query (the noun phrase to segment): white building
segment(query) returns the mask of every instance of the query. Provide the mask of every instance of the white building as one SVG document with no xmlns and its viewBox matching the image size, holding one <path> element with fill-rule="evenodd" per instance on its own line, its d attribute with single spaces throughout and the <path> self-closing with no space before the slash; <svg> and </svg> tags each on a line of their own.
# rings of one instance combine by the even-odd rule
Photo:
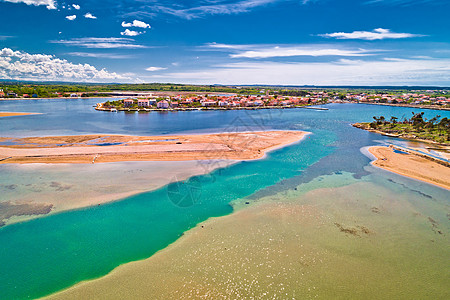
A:
<svg viewBox="0 0 450 300">
<path fill-rule="evenodd" d="M 157 104 L 157 108 L 166 109 L 170 108 L 169 107 L 169 102 L 164 100 L 163 101 L 159 101 Z"/>
<path fill-rule="evenodd" d="M 149 101 L 150 100 L 144 99 L 138 99 L 138 106 L 143 107 L 148 107 L 150 106 Z"/>
</svg>

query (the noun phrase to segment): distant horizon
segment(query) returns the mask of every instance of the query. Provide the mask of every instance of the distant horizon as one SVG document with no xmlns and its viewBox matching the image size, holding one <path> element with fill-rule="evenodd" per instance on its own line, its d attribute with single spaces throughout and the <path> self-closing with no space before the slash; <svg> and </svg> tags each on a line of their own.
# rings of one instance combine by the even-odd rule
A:
<svg viewBox="0 0 450 300">
<path fill-rule="evenodd" d="M 82 82 L 60 81 L 32 81 L 8 80 L 0 79 L 0 84 L 25 84 L 48 85 L 87 85 L 89 86 L 96 85 L 157 85 L 155 84 L 170 85 L 204 86 L 229 87 L 255 87 L 288 88 L 312 88 L 316 89 L 327 88 L 333 89 L 346 88 L 359 89 L 357 88 L 374 89 L 396 89 L 400 88 L 415 89 L 439 89 L 450 90 L 450 86 L 426 86 L 404 85 L 354 85 L 289 85 L 267 84 L 220 84 L 216 83 L 210 84 L 198 84 L 184 83 L 162 82 L 127 83 L 113 82 Z"/>
</svg>

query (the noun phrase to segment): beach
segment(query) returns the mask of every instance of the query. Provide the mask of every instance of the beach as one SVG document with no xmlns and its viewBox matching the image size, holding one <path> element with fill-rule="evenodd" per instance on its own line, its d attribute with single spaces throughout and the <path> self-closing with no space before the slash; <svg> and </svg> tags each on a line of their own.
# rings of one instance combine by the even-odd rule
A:
<svg viewBox="0 0 450 300">
<path fill-rule="evenodd" d="M 446 189 L 450 190 L 450 168 L 447 166 L 418 155 L 407 153 L 396 153 L 393 148 L 380 146 L 369 147 L 369 152 L 374 155 L 377 159 L 376 161 L 372 162 L 373 165 L 392 172 L 439 186 Z"/>
<path fill-rule="evenodd" d="M 177 161 L 222 159 L 241 160 L 261 159 L 267 151 L 273 150 L 301 140 L 307 133 L 302 131 L 260 131 L 258 132 L 225 133 L 215 134 L 168 136 L 125 136 L 115 135 L 111 136 L 101 135 L 40 137 L 13 139 L 9 138 L 0 138 L 0 143 L 7 141 L 0 149 L 0 163 L 93 163 L 131 161 Z"/>
</svg>

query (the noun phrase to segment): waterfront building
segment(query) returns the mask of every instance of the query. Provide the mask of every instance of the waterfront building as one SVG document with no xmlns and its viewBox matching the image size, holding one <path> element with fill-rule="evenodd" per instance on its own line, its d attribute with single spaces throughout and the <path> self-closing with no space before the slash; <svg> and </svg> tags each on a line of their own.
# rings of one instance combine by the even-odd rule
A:
<svg viewBox="0 0 450 300">
<path fill-rule="evenodd" d="M 169 102 L 165 100 L 161 100 L 163 101 L 159 101 L 157 104 L 157 108 L 165 109 L 169 108 Z"/>
<path fill-rule="evenodd" d="M 124 102 L 124 107 L 132 107 L 134 103 L 134 100 L 130 99 L 126 99 L 122 102 Z"/>
<path fill-rule="evenodd" d="M 202 106 L 206 107 L 215 106 L 217 105 L 217 102 L 215 101 L 203 101 L 202 104 Z"/>
<path fill-rule="evenodd" d="M 138 106 L 143 107 L 148 107 L 150 106 L 149 101 L 150 100 L 144 99 L 139 99 L 138 102 Z"/>
</svg>

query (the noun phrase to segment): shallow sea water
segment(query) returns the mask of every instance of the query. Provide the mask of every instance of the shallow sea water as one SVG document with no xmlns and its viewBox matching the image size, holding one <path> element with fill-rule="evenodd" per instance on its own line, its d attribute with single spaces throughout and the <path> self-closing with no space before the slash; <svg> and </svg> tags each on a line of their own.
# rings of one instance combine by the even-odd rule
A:
<svg viewBox="0 0 450 300">
<path fill-rule="evenodd" d="M 355 179 L 351 174 L 346 172 L 318 177 L 291 190 L 254 200 L 251 205 L 245 205 L 244 199 L 234 202 L 237 212 L 227 216 L 210 220 L 190 232 L 178 242 L 146 260 L 122 266 L 106 277 L 80 285 L 50 299 L 80 299 L 94 296 L 99 299 L 119 299 L 129 297 L 142 298 L 150 295 L 153 299 L 367 299 L 446 299 L 449 295 L 447 287 L 449 272 L 448 264 L 449 226 L 448 217 L 442 209 L 447 204 L 441 198 L 446 193 L 421 188 L 422 182 L 400 195 L 397 190 L 405 185 L 404 178 L 393 174 L 384 174 L 375 168 L 367 167 L 369 174 L 362 179 Z M 421 194 L 415 188 L 427 191 Z"/>
</svg>

